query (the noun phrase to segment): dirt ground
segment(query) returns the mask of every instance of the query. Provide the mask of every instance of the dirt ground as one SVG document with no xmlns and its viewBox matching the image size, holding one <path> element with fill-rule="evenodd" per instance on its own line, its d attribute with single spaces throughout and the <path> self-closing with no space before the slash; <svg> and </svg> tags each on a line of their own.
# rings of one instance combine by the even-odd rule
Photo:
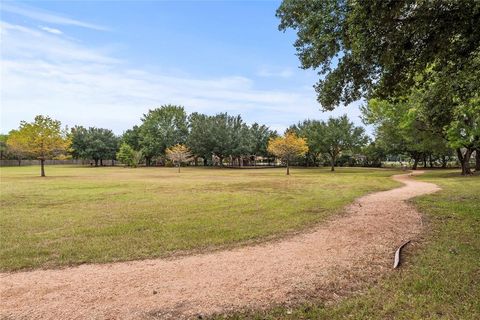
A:
<svg viewBox="0 0 480 320">
<path fill-rule="evenodd" d="M 158 259 L 106 264 L 94 264 L 56 270 L 40 270 L 0 274 L 0 317 L 19 319 L 91 319 L 186 318 L 248 308 L 264 308 L 274 304 L 291 303 L 312 295 L 334 299 L 349 290 L 355 289 L 365 279 L 371 279 L 392 271 L 393 255 L 396 247 L 406 240 L 413 239 L 422 229 L 422 215 L 404 200 L 439 190 L 436 185 L 411 179 L 410 174 L 393 176 L 405 185 L 399 188 L 371 194 L 358 199 L 345 209 L 345 213 L 319 225 L 307 233 L 263 244 L 229 250 L 169 259 Z"/>
</svg>

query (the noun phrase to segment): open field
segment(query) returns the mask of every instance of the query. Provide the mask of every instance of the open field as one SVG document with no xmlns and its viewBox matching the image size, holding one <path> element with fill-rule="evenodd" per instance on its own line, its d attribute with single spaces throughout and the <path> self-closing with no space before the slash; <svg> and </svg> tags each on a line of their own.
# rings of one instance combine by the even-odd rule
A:
<svg viewBox="0 0 480 320">
<path fill-rule="evenodd" d="M 417 198 L 414 202 L 425 215 L 428 231 L 421 240 L 405 250 L 405 263 L 399 271 L 393 273 L 378 284 L 374 285 L 363 293 L 334 304 L 326 304 L 321 301 L 316 301 L 294 308 L 279 307 L 270 311 L 235 314 L 228 317 L 219 316 L 220 319 L 394 319 L 480 319 L 480 176 L 468 177 L 460 177 L 457 171 L 439 171 L 429 171 L 416 179 L 437 183 L 443 190 L 434 194 Z"/>
<path fill-rule="evenodd" d="M 167 256 L 177 252 L 187 252 L 217 248 L 276 236 L 304 228 L 333 214 L 355 198 L 366 193 L 394 187 L 397 183 L 388 178 L 396 171 L 340 168 L 334 174 L 325 169 L 295 169 L 290 177 L 284 175 L 284 169 L 244 170 L 185 168 L 180 175 L 172 168 L 148 168 L 128 169 L 117 167 L 100 168 L 55 166 L 47 167 L 47 178 L 38 178 L 39 167 L 1 167 L 1 203 L 2 213 L 0 218 L 1 238 L 0 267 L 3 271 L 42 267 L 47 268 L 91 262 L 106 262 Z"/>
</svg>

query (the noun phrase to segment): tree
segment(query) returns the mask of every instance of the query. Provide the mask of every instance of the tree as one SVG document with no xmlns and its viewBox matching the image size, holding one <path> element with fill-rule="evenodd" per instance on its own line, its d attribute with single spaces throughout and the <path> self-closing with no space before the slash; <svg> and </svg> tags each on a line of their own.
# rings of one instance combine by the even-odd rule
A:
<svg viewBox="0 0 480 320">
<path fill-rule="evenodd" d="M 210 119 L 209 133 L 209 137 L 212 148 L 212 154 L 219 158 L 220 166 L 223 166 L 223 159 L 231 155 L 232 147 L 234 142 L 232 133 L 233 123 L 233 118 L 226 113 L 221 113 L 214 116 Z"/>
<path fill-rule="evenodd" d="M 317 160 L 320 156 L 324 149 L 323 146 L 323 140 L 324 136 L 325 124 L 323 121 L 313 120 L 306 120 L 295 125 L 291 126 L 290 129 L 297 133 L 297 135 L 306 139 L 307 143 L 309 149 L 306 155 L 306 165 L 308 166 L 310 161 L 314 167 L 317 165 Z"/>
<path fill-rule="evenodd" d="M 178 173 L 180 173 L 181 164 L 183 163 L 187 163 L 193 160 L 192 154 L 191 153 L 187 146 L 179 144 L 176 145 L 166 149 L 166 155 L 172 162 L 178 166 Z"/>
<path fill-rule="evenodd" d="M 196 113 L 196 112 L 191 114 L 188 118 L 189 128 L 190 131 L 188 135 L 186 144 L 190 149 L 194 155 L 195 165 L 197 165 L 197 161 L 198 157 L 203 158 L 204 166 L 208 165 L 208 159 L 211 159 L 213 147 L 212 140 L 210 135 L 211 125 L 212 122 L 210 117 L 204 114 Z"/>
<path fill-rule="evenodd" d="M 232 166 L 235 159 L 237 161 L 239 166 L 243 166 L 243 157 L 252 154 L 253 143 L 251 133 L 249 128 L 243 121 L 240 115 L 235 116 L 237 117 L 231 117 L 231 127 L 227 128 L 229 129 L 230 141 L 232 141 L 229 152 L 232 159 Z"/>
<path fill-rule="evenodd" d="M 0 134 L 0 160 L 3 160 L 6 155 L 7 151 L 7 143 L 8 135 L 2 134 Z"/>
<path fill-rule="evenodd" d="M 470 158 L 475 151 L 476 153 L 476 169 L 478 169 L 478 150 L 480 150 L 480 96 L 477 98 L 472 100 L 469 104 L 460 106 L 455 110 L 454 119 L 447 128 L 447 137 L 451 146 L 456 149 L 458 157 L 459 158 L 462 170 L 462 175 L 470 175 L 471 171 L 469 166 Z"/>
<path fill-rule="evenodd" d="M 256 161 L 258 156 L 267 156 L 268 154 L 267 148 L 269 140 L 272 136 L 273 132 L 265 125 L 259 125 L 258 123 L 254 123 L 249 129 L 250 133 L 249 137 L 251 141 L 251 152 L 254 158 L 254 164 L 256 167 Z"/>
<path fill-rule="evenodd" d="M 23 144 L 23 140 L 22 139 L 19 135 L 18 130 L 11 130 L 8 135 L 6 142 L 6 148 L 8 155 L 17 160 L 18 162 L 18 166 L 22 165 L 21 164 L 21 160 L 25 157 L 27 156 L 26 149 Z"/>
<path fill-rule="evenodd" d="M 111 130 L 102 128 L 90 127 L 87 129 L 81 126 L 76 126 L 71 130 L 72 150 L 72 155 L 76 158 L 94 160 L 96 168 L 98 164 L 103 165 L 103 160 L 110 159 L 114 160 L 118 149 L 119 140 Z"/>
<path fill-rule="evenodd" d="M 289 165 L 291 161 L 303 155 L 308 152 L 308 148 L 306 140 L 297 136 L 294 132 L 287 131 L 283 137 L 278 137 L 270 139 L 268 146 L 268 151 L 279 158 L 286 163 L 286 174 L 289 175 Z"/>
<path fill-rule="evenodd" d="M 25 121 L 22 121 L 18 130 L 10 132 L 7 142 L 9 148 L 21 150 L 23 152 L 39 159 L 41 163 L 41 176 L 45 178 L 45 173 L 44 164 L 46 159 L 50 159 L 63 153 L 66 152 L 70 145 L 70 141 L 67 137 L 67 130 L 61 128 L 61 122 L 57 120 L 54 120 L 47 116 L 37 115 L 33 122 L 29 123 Z"/>
<path fill-rule="evenodd" d="M 330 118 L 325 125 L 324 128 L 322 140 L 322 151 L 330 157 L 331 165 L 331 171 L 334 171 L 336 161 L 339 155 L 346 151 L 350 151 L 352 152 L 358 150 L 368 142 L 368 139 L 363 128 L 354 126 L 353 122 L 349 121 L 346 115 L 336 118 Z"/>
<path fill-rule="evenodd" d="M 383 99 L 404 95 L 415 83 L 415 77 L 428 67 L 432 67 L 441 74 L 443 80 L 449 80 L 456 75 L 448 71 L 463 70 L 479 49 L 480 35 L 480 2 L 468 0 L 448 1 L 373 0 L 357 1 L 334 0 L 284 0 L 278 9 L 276 14 L 280 19 L 279 29 L 284 31 L 290 27 L 298 32 L 295 45 L 302 67 L 318 69 L 322 79 L 315 86 L 318 96 L 318 100 L 324 109 L 330 110 L 342 103 L 347 104 L 362 97 Z"/>
<path fill-rule="evenodd" d="M 121 140 L 133 148 L 134 150 L 139 151 L 141 148 L 141 136 L 140 129 L 141 128 L 136 125 L 131 129 L 129 129 L 124 132 L 122 136 Z"/>
<path fill-rule="evenodd" d="M 117 160 L 126 165 L 132 167 L 137 167 L 140 161 L 142 156 L 140 151 L 138 151 L 134 150 L 131 146 L 124 142 L 121 145 L 119 150 L 116 155 Z"/>
<path fill-rule="evenodd" d="M 363 118 L 365 123 L 375 125 L 376 145 L 383 148 L 390 154 L 402 154 L 406 153 L 414 161 L 412 169 L 416 170 L 420 160 L 424 159 L 436 151 L 442 152 L 446 147 L 446 141 L 432 131 L 425 122 L 420 119 L 408 100 L 403 99 L 394 103 L 385 100 L 371 99 L 366 106 L 362 106 Z"/>
<path fill-rule="evenodd" d="M 142 119 L 142 124 L 140 127 L 140 142 L 141 150 L 145 157 L 147 166 L 151 165 L 151 160 L 155 157 L 164 154 L 166 149 L 167 148 L 176 144 L 183 144 L 186 142 L 188 131 L 187 117 L 183 107 L 172 105 L 165 105 L 148 112 Z"/>
<path fill-rule="evenodd" d="M 382 160 L 384 160 L 386 156 L 386 154 L 385 149 L 380 146 L 379 146 L 374 142 L 370 142 L 367 146 L 363 147 L 361 152 L 364 157 L 363 162 L 363 166 L 370 167 L 381 167 L 382 165 Z"/>
</svg>

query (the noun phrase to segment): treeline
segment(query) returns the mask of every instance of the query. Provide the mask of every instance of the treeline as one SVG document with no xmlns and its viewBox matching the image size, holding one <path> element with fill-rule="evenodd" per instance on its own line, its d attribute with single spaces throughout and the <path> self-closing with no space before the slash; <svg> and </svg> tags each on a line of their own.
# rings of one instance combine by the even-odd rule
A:
<svg viewBox="0 0 480 320">
<path fill-rule="evenodd" d="M 23 121 L 18 129 L 0 137 L 1 159 L 41 159 L 43 175 L 43 161 L 47 159 L 82 159 L 90 162 L 92 166 L 113 165 L 118 159 L 122 164 L 134 167 L 139 165 L 152 166 L 174 164 L 179 166 L 183 164 L 210 166 L 256 166 L 258 161 L 268 165 L 280 161 L 286 165 L 315 166 L 330 166 L 333 172 L 335 166 L 354 166 L 381 167 L 383 162 L 388 159 L 398 160 L 402 165 L 411 163 L 414 170 L 421 160 L 424 165 L 446 167 L 448 162 L 455 160 L 454 150 L 443 137 L 422 129 L 420 120 L 415 118 L 409 122 L 403 118 L 396 105 L 371 100 L 363 111 L 365 123 L 373 123 L 377 126 L 375 142 L 367 136 L 363 127 L 356 126 L 345 116 L 324 120 L 306 120 L 290 126 L 283 137 L 265 125 L 255 123 L 248 126 L 239 115 L 233 116 L 223 113 L 210 116 L 198 113 L 187 114 L 182 106 L 167 105 L 151 110 L 141 118 L 141 123 L 126 131 L 120 136 L 115 135 L 111 129 L 75 126 L 69 130 L 62 128 L 60 122 L 44 116 L 37 116 L 33 123 Z M 397 123 L 384 116 L 384 112 L 396 115 Z M 477 154 L 477 170 L 480 170 L 480 162 Z"/>
</svg>

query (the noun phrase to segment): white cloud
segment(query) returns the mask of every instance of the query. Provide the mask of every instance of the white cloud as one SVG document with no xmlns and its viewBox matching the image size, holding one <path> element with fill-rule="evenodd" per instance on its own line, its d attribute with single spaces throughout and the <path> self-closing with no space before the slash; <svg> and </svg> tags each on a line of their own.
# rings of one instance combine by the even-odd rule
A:
<svg viewBox="0 0 480 320">
<path fill-rule="evenodd" d="M 81 21 L 62 16 L 48 12 L 44 10 L 41 10 L 24 5 L 20 6 L 11 4 L 6 2 L 2 2 L 1 10 L 7 12 L 15 14 L 35 20 L 48 23 L 62 25 L 68 25 L 86 28 L 96 30 L 106 31 L 108 28 L 94 24 Z"/>
<path fill-rule="evenodd" d="M 39 26 L 39 28 L 45 31 L 53 34 L 56 34 L 59 35 L 64 33 L 58 29 L 48 27 L 44 26 Z"/>
<path fill-rule="evenodd" d="M 168 103 L 184 105 L 188 112 L 200 112 L 211 114 L 227 111 L 232 114 L 241 114 L 246 121 L 264 123 L 281 132 L 291 124 L 306 118 L 324 118 L 333 113 L 323 114 L 318 111 L 319 107 L 315 100 L 315 95 L 312 89 L 294 88 L 288 91 L 272 90 L 257 90 L 253 80 L 245 77 L 236 75 L 217 78 L 201 78 L 180 74 L 159 74 L 148 71 L 126 67 L 123 61 L 110 56 L 107 51 L 100 48 L 90 48 L 61 34 L 52 34 L 2 22 L 0 26 L 2 41 L 0 60 L 1 75 L 0 77 L 1 131 L 5 132 L 16 127 L 21 120 L 31 120 L 36 114 L 47 114 L 70 126 L 77 124 L 110 128 L 119 133 L 139 122 L 142 114 L 155 107 Z M 337 115 L 343 113 L 338 109 L 333 114 Z"/>
<path fill-rule="evenodd" d="M 293 72 L 291 68 L 276 68 L 263 66 L 258 70 L 257 75 L 257 76 L 262 77 L 270 77 L 285 78 L 289 78 L 293 76 Z"/>
</svg>

